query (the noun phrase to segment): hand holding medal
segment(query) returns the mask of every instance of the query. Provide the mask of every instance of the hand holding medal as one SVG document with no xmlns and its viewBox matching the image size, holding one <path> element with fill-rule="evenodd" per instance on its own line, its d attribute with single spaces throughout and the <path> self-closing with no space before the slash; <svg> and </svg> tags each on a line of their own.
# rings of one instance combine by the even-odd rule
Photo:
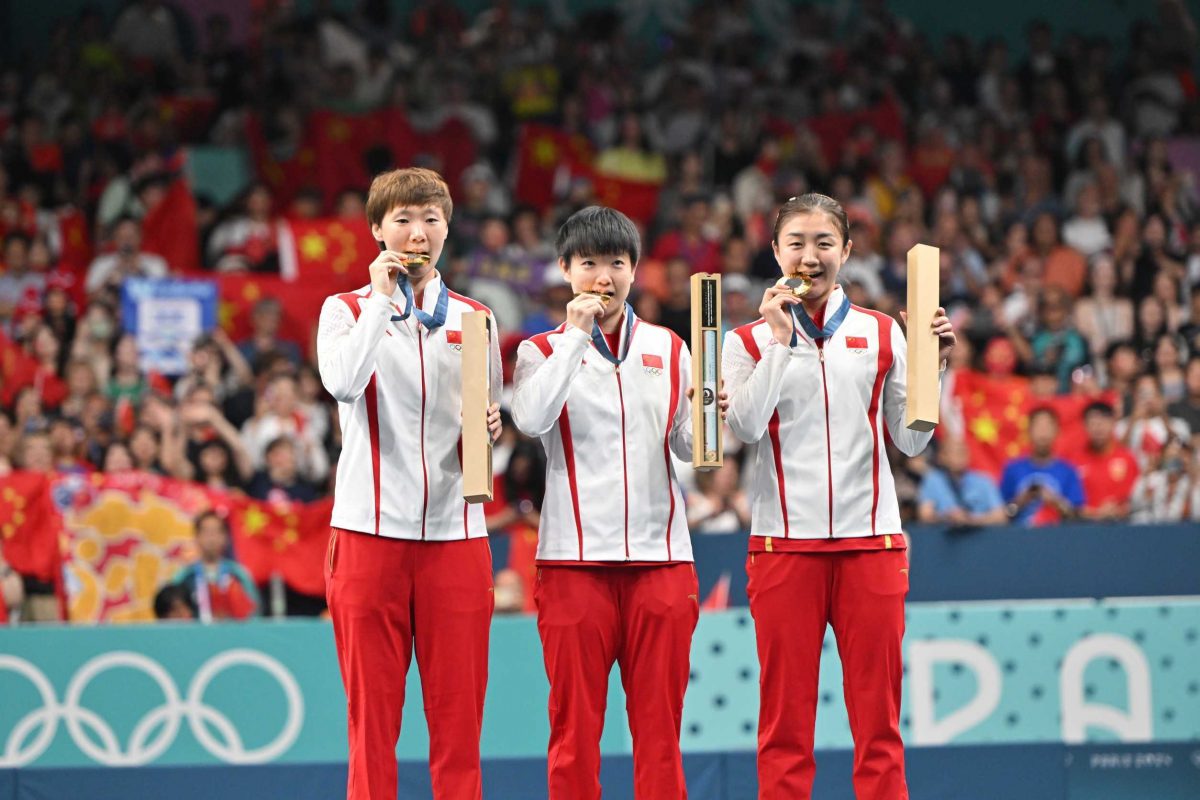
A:
<svg viewBox="0 0 1200 800">
<path fill-rule="evenodd" d="M 784 276 L 775 284 L 767 288 L 758 312 L 767 322 L 775 339 L 784 345 L 790 345 L 793 333 L 793 321 L 791 307 L 797 305 L 812 289 L 812 280 L 807 274 L 797 273 L 790 276 Z"/>
<path fill-rule="evenodd" d="M 579 292 L 567 305 L 567 320 L 569 324 L 591 334 L 595 323 L 604 317 L 607 312 L 607 308 L 612 299 L 613 294 L 593 289 Z"/>
</svg>

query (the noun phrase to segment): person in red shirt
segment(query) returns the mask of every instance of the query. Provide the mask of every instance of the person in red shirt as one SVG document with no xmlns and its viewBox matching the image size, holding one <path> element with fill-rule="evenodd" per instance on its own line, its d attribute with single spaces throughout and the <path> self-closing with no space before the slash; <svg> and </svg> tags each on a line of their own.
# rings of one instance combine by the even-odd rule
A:
<svg viewBox="0 0 1200 800">
<path fill-rule="evenodd" d="M 1128 519 L 1130 509 L 1130 499 L 1139 471 L 1136 459 L 1132 452 L 1114 438 L 1115 414 L 1112 404 L 1102 401 L 1094 401 L 1085 408 L 1083 417 L 1087 436 L 1086 444 L 1074 452 L 1069 459 L 1078 468 L 1084 488 L 1085 504 L 1081 512 L 1084 518 L 1094 520 Z"/>
<path fill-rule="evenodd" d="M 709 215 L 709 202 L 704 195 L 691 195 L 684 199 L 684 206 L 678 226 L 667 230 L 659 236 L 650 255 L 652 259 L 665 262 L 673 258 L 684 258 L 689 264 L 693 274 L 722 271 L 720 243 L 705 235 L 704 227 Z"/>
</svg>

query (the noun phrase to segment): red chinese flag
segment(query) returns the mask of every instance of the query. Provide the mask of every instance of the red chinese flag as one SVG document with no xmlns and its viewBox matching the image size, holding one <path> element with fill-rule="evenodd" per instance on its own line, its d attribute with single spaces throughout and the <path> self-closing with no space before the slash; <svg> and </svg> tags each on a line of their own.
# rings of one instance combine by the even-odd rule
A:
<svg viewBox="0 0 1200 800">
<path fill-rule="evenodd" d="M 596 173 L 593 180 L 595 195 L 597 203 L 617 209 L 636 221 L 649 225 L 657 215 L 659 194 L 661 185 L 657 183 L 634 181 Z"/>
<path fill-rule="evenodd" d="M 315 154 L 309 126 L 305 126 L 304 137 L 292 155 L 285 159 L 277 158 L 268 143 L 263 122 L 257 114 L 250 113 L 246 119 L 246 140 L 255 168 L 258 179 L 266 183 L 271 189 L 278 208 L 285 208 L 301 188 L 315 183 Z"/>
<path fill-rule="evenodd" d="M 1050 408 L 1059 419 L 1059 433 L 1055 445 L 1056 455 L 1067 457 L 1085 448 L 1088 440 L 1086 429 L 1084 425 L 1084 411 L 1091 402 L 1102 401 L 1119 408 L 1119 397 L 1115 392 L 1107 391 L 1092 395 L 1058 395 L 1051 397 L 1028 397 L 1025 410 L 1026 416 L 1037 408 Z"/>
<path fill-rule="evenodd" d="M 903 116 L 895 97 L 888 96 L 874 106 L 850 112 L 839 110 L 808 118 L 804 123 L 812 133 L 818 137 L 826 163 L 835 164 L 840 160 L 843 146 L 859 126 L 866 126 L 872 129 L 878 138 L 894 140 L 903 143 L 905 139 Z"/>
<path fill-rule="evenodd" d="M 286 279 L 305 284 L 319 284 L 326 295 L 354 290 L 369 282 L 368 267 L 379 253 L 378 244 L 365 220 L 318 219 L 314 220 L 293 220 L 282 222 L 279 248 L 281 272 Z"/>
<path fill-rule="evenodd" d="M 476 161 L 478 154 L 478 147 L 470 127 L 460 119 L 452 117 L 446 120 L 438 129 L 427 134 L 425 149 L 435 156 L 441 173 L 449 185 L 453 195 L 461 190 L 460 180 L 462 173 Z"/>
<path fill-rule="evenodd" d="M 177 178 L 169 187 L 161 202 L 148 211 L 142 222 L 143 228 L 143 250 L 160 255 L 166 260 L 171 270 L 187 274 L 201 272 L 196 205 L 186 181 Z"/>
<path fill-rule="evenodd" d="M 187 142 L 201 141 L 206 133 L 217 107 L 216 98 L 212 93 L 198 95 L 173 95 L 160 98 L 158 108 L 160 119 L 173 128 L 179 140 Z"/>
<path fill-rule="evenodd" d="M 16 572 L 50 583 L 57 583 L 60 578 L 62 559 L 59 542 L 64 523 L 52 497 L 50 477 L 40 473 L 16 471 L 0 479 L 0 545 L 4 559 Z"/>
<path fill-rule="evenodd" d="M 413 128 L 403 108 L 387 108 L 376 111 L 376 125 L 381 145 L 390 153 L 393 168 L 401 168 L 411 166 L 422 147 L 422 137 Z"/>
<path fill-rule="evenodd" d="M 960 411 L 972 468 L 986 472 L 998 479 L 1007 461 L 1025 452 L 1027 440 L 1027 422 L 1026 403 L 1028 395 L 1027 380 L 1017 377 L 996 377 L 972 370 L 960 370 L 955 373 L 954 401 Z"/>
<path fill-rule="evenodd" d="M 52 372 L 41 367 L 33 357 L 28 354 L 17 344 L 0 331 L 0 405 L 11 405 L 19 391 L 27 386 L 36 386 L 45 406 L 56 408 L 66 396 L 67 392 L 66 384 Z"/>
<path fill-rule="evenodd" d="M 642 354 L 642 362 L 644 367 L 663 369 L 663 362 L 661 356 L 652 354 Z"/>
<path fill-rule="evenodd" d="M 64 167 L 62 148 L 56 143 L 41 143 L 31 147 L 28 154 L 28 160 L 31 167 L 36 173 L 58 173 L 63 171 Z"/>
<path fill-rule="evenodd" d="M 312 132 L 315 161 L 315 178 L 328 203 L 345 189 L 367 190 L 372 176 L 368 172 L 365 155 L 369 149 L 382 141 L 382 132 L 379 127 L 380 119 L 377 115 L 348 115 L 320 109 L 309 116 L 308 127 Z"/>
<path fill-rule="evenodd" d="M 590 174 L 593 155 L 590 144 L 581 136 L 571 136 L 552 126 L 530 123 L 522 126 L 518 143 L 515 195 L 518 202 L 528 204 L 542 210 L 552 205 L 554 198 L 554 185 L 559 169 L 566 169 L 572 174 Z"/>
<path fill-rule="evenodd" d="M 264 297 L 274 297 L 280 301 L 283 314 L 279 334 L 282 339 L 293 341 L 308 353 L 310 349 L 323 302 L 328 296 L 353 289 L 366 283 L 365 277 L 345 288 L 331 289 L 328 281 L 321 280 L 288 282 L 277 276 L 244 274 L 223 274 L 219 279 L 219 307 L 218 314 L 220 325 L 235 342 L 245 339 L 252 333 L 250 320 L 254 305 Z"/>
<path fill-rule="evenodd" d="M 955 164 L 956 154 L 952 148 L 933 146 L 917 146 L 910 157 L 909 175 L 927 198 L 931 198 L 946 181 Z"/>
<path fill-rule="evenodd" d="M 78 209 L 71 207 L 58 211 L 58 217 L 62 248 L 59 268 L 79 272 L 86 270 L 90 264 L 93 254 L 86 216 Z"/>
<path fill-rule="evenodd" d="M 0 330 L 0 405 L 11 405 L 18 391 L 31 383 L 36 372 L 37 362 Z"/>
<path fill-rule="evenodd" d="M 240 563 L 244 565 L 258 583 L 267 582 L 274 571 L 280 573 L 285 583 L 296 591 L 311 595 L 322 595 L 325 589 L 323 571 L 328 541 L 330 515 L 332 510 L 332 497 L 311 503 L 270 503 L 247 499 L 231 516 L 235 552 Z"/>
</svg>

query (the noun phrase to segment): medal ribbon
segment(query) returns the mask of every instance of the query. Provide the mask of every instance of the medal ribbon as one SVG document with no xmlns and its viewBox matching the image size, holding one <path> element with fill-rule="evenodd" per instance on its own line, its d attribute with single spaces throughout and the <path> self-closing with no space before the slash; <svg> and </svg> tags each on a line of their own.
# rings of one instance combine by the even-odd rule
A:
<svg viewBox="0 0 1200 800">
<path fill-rule="evenodd" d="M 623 352 L 619 358 L 611 353 L 597 320 L 593 322 L 592 340 L 595 347 L 604 358 L 619 367 L 627 355 L 631 337 L 631 331 L 634 319 L 633 311 L 630 305 L 625 303 L 625 326 Z"/>
<path fill-rule="evenodd" d="M 843 301 L 833 315 L 827 319 L 823 328 L 818 328 L 801 303 L 792 306 L 792 311 L 794 318 L 807 335 L 815 341 L 832 337 L 847 316 L 851 305 L 849 298 L 843 295 Z M 797 335 L 793 331 L 792 347 L 796 344 Z"/>
<path fill-rule="evenodd" d="M 391 321 L 402 321 L 408 318 L 411 314 L 415 314 L 417 321 L 429 330 L 433 330 L 444 325 L 446 319 L 448 307 L 448 289 L 443 279 L 440 289 L 434 312 L 431 316 L 425 312 L 417 305 L 411 285 L 406 276 L 401 275 L 397 281 L 404 294 L 406 302 L 406 310 L 400 315 L 392 314 Z"/>
</svg>

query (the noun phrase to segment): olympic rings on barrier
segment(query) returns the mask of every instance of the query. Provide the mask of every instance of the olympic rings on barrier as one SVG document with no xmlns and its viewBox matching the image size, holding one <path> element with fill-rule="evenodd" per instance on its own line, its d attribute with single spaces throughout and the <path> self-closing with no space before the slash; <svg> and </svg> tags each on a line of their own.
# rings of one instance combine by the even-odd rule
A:
<svg viewBox="0 0 1200 800">
<path fill-rule="evenodd" d="M 0 671 L 11 671 L 26 678 L 39 694 L 42 705 L 21 718 L 11 730 L 0 753 L 0 768 L 20 767 L 34 762 L 49 748 L 55 737 L 59 718 L 66 722 L 66 729 L 78 748 L 95 762 L 108 766 L 135 766 L 150 763 L 162 755 L 174 742 L 184 717 L 197 741 L 213 756 L 230 764 L 259 764 L 273 761 L 292 747 L 302 728 L 304 713 L 303 695 L 292 673 L 276 659 L 260 651 L 242 648 L 224 651 L 206 660 L 193 676 L 184 699 L 170 674 L 154 659 L 133 651 L 112 651 L 87 660 L 72 676 L 61 703 L 57 700 L 54 687 L 44 673 L 30 662 L 15 656 L 0 654 Z M 270 675 L 283 690 L 287 703 L 287 716 L 281 731 L 267 745 L 247 750 L 235 725 L 222 713 L 203 701 L 210 682 L 224 670 L 237 665 L 256 667 Z M 114 668 L 127 668 L 143 672 L 155 682 L 163 693 L 164 702 L 144 715 L 133 728 L 127 750 L 123 749 L 110 724 L 93 710 L 80 705 L 83 693 L 97 675 Z M 213 735 L 208 726 L 216 730 L 220 737 Z"/>
</svg>

